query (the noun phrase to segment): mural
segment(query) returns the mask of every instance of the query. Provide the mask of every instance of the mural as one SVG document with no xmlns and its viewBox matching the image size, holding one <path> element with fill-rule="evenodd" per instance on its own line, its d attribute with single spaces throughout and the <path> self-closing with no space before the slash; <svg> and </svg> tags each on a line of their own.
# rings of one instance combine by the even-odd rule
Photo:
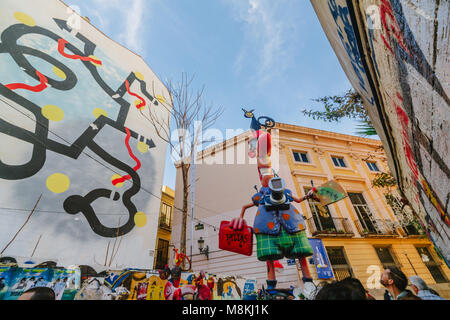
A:
<svg viewBox="0 0 450 320">
<path fill-rule="evenodd" d="M 80 287 L 80 270 L 75 268 L 71 269 L 57 268 L 59 269 L 34 267 L 26 268 L 20 268 L 16 266 L 2 266 L 0 269 L 0 279 L 1 283 L 0 296 L 0 300 L 17 300 L 26 290 L 36 287 L 47 287 L 52 288 L 55 293 L 55 300 L 73 300 Z"/>
<path fill-rule="evenodd" d="M 450 256 L 450 238 L 448 209 L 450 192 L 448 161 L 449 123 L 450 119 L 448 89 L 449 78 L 446 72 L 449 42 L 447 25 L 450 8 L 449 2 L 435 0 L 425 2 L 392 0 L 365 0 L 361 1 L 349 0 L 311 0 L 315 10 L 331 44 L 354 88 L 361 94 L 367 111 L 382 141 L 391 168 L 404 194 L 439 253 L 449 266 Z M 331 21 L 335 22 L 336 29 L 329 26 Z"/>
<path fill-rule="evenodd" d="M 156 218 L 151 213 L 158 212 L 166 149 L 166 144 L 156 139 L 148 118 L 148 111 L 152 108 L 163 117 L 168 110 L 161 105 L 166 104 L 167 90 L 141 58 L 108 38 L 58 0 L 47 0 L 38 3 L 34 1 L 2 1 L 0 25 L 0 143 L 1 147 L 0 168 L 0 186 L 4 191 L 0 197 L 2 220 L 0 228 L 0 245 L 6 244 L 24 220 L 24 213 L 29 212 L 41 193 L 42 198 L 30 222 L 8 250 L 9 254 L 29 256 L 38 236 L 43 236 L 35 254 L 56 258 L 66 264 L 100 264 L 110 244 L 109 239 L 121 237 L 122 250 L 127 252 L 117 256 L 117 264 L 138 267 L 150 267 L 154 258 L 141 254 L 154 248 L 154 239 L 146 234 L 156 234 Z M 77 28 L 67 22 L 75 16 L 79 21 Z"/>
<path fill-rule="evenodd" d="M 160 278 L 156 270 L 142 270 L 138 269 L 106 272 L 106 277 L 99 274 L 86 277 L 82 280 L 80 268 L 67 269 L 61 268 L 39 268 L 33 267 L 27 268 L 15 266 L 0 266 L 0 300 L 17 300 L 23 292 L 34 287 L 43 286 L 52 288 L 55 292 L 56 300 L 207 300 L 257 300 L 256 279 L 244 279 L 229 275 L 222 275 L 218 276 L 203 273 L 197 274 L 185 272 L 181 273 L 181 280 L 177 289 L 170 295 L 165 294 L 165 288 L 170 284 L 170 280 Z M 117 274 L 122 275 L 115 281 L 115 285 L 111 286 L 111 281 Z"/>
</svg>

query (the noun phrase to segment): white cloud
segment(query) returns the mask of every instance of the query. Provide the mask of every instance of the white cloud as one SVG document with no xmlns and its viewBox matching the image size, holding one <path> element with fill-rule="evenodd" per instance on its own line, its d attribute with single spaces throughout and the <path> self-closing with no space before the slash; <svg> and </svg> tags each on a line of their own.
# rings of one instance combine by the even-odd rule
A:
<svg viewBox="0 0 450 320">
<path fill-rule="evenodd" d="M 243 23 L 245 42 L 235 61 L 235 72 L 240 73 L 244 66 L 256 58 L 257 65 L 253 67 L 257 70 L 256 75 L 260 84 L 267 82 L 273 76 L 279 74 L 288 67 L 290 54 L 294 37 L 296 36 L 296 24 L 297 24 L 295 12 L 289 12 L 289 7 L 286 1 L 260 0 L 234 0 L 223 2 L 231 6 L 234 16 L 236 20 Z"/>
<path fill-rule="evenodd" d="M 120 28 L 123 30 L 117 35 L 117 40 L 125 46 L 139 54 L 142 54 L 144 38 L 142 30 L 144 26 L 144 12 L 147 16 L 149 11 L 145 12 L 147 1 L 143 0 L 132 0 L 126 1 L 116 0 L 94 0 L 92 5 L 88 7 L 84 7 L 90 12 L 86 12 L 81 11 L 82 15 L 86 14 L 95 16 L 100 24 L 98 28 L 107 34 L 113 34 L 112 29 L 115 28 Z"/>
<path fill-rule="evenodd" d="M 133 0 L 132 4 L 130 7 L 130 9 L 125 11 L 126 13 L 125 19 L 126 23 L 126 28 L 123 33 L 119 37 L 124 40 L 127 47 L 139 53 L 143 49 L 141 44 L 144 38 L 143 33 L 140 32 L 144 16 L 145 4 L 144 0 Z"/>
</svg>

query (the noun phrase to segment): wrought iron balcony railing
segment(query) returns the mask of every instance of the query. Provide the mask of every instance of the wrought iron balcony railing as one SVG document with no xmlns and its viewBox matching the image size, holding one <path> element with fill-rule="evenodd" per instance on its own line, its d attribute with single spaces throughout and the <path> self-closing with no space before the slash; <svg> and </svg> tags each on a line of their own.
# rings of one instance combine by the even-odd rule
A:
<svg viewBox="0 0 450 320">
<path fill-rule="evenodd" d="M 399 235 L 393 221 L 385 219 L 367 219 L 363 221 L 359 219 L 353 221 L 356 225 L 357 229 L 361 236 L 391 236 L 398 237 Z"/>
<path fill-rule="evenodd" d="M 166 216 L 165 218 L 164 216 L 160 218 L 159 223 L 159 227 L 162 228 L 166 229 L 170 231 L 171 229 L 171 223 L 167 221 Z"/>
<path fill-rule="evenodd" d="M 308 227 L 310 231 L 313 236 L 332 236 L 353 237 L 354 233 L 348 219 L 346 218 L 334 218 L 330 217 L 325 219 L 314 218 L 313 217 L 306 219 Z"/>
<path fill-rule="evenodd" d="M 404 231 L 406 236 L 411 237 L 423 237 L 426 235 L 424 231 L 420 228 L 420 229 L 413 225 L 414 224 L 408 224 L 410 225 L 403 226 L 402 230 Z"/>
</svg>

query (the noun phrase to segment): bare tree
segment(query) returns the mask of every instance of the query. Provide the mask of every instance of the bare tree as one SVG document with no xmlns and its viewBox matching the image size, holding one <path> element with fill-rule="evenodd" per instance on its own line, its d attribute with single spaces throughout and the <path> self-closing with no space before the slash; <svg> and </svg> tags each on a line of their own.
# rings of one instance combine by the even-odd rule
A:
<svg viewBox="0 0 450 320">
<path fill-rule="evenodd" d="M 196 146 L 201 144 L 202 131 L 210 128 L 223 113 L 223 107 L 216 108 L 211 104 L 208 105 L 203 102 L 202 98 L 205 86 L 196 91 L 192 89 L 192 83 L 195 76 L 189 77 L 186 73 L 182 73 L 180 82 L 174 83 L 169 80 L 164 83 L 169 93 L 169 101 L 159 98 L 158 100 L 162 106 L 167 110 L 167 117 L 162 117 L 152 108 L 148 109 L 149 119 L 159 138 L 168 143 L 170 147 L 172 154 L 176 154 L 181 169 L 183 186 L 182 223 L 180 239 L 180 251 L 186 254 L 186 231 L 188 208 L 188 200 L 190 191 L 189 178 L 189 173 L 191 166 L 191 159 L 196 150 Z"/>
</svg>

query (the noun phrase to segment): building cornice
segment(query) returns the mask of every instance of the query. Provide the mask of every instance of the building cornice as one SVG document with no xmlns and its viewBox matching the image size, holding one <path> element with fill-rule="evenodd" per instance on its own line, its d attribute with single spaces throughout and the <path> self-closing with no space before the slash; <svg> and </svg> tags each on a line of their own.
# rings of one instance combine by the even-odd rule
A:
<svg viewBox="0 0 450 320">
<path fill-rule="evenodd" d="M 378 140 L 365 138 L 311 128 L 277 122 L 274 128 L 268 130 L 275 130 L 279 131 L 277 135 L 281 147 L 288 144 L 296 143 L 300 143 L 305 146 L 316 147 L 326 147 L 326 151 L 330 151 L 329 146 L 320 144 L 320 138 L 326 138 L 339 140 L 347 142 L 348 149 L 344 150 L 361 156 L 367 155 L 367 151 L 357 151 L 353 149 L 355 143 L 357 143 L 374 147 L 382 147 L 382 142 Z M 211 146 L 197 153 L 197 160 L 213 155 L 217 152 L 220 152 L 247 140 L 248 140 L 251 135 L 251 131 L 248 130 L 234 137 Z M 295 138 L 289 138 L 282 135 L 281 131 L 308 135 L 312 137 L 311 141 Z M 383 151 L 377 154 L 373 157 L 386 158 L 386 157 Z M 176 168 L 180 167 L 182 161 L 176 161 L 174 164 Z M 186 158 L 185 163 L 190 163 L 190 159 Z M 345 151 L 336 147 L 336 151 Z"/>
<path fill-rule="evenodd" d="M 327 131 L 289 124 L 282 123 L 276 122 L 275 128 L 279 129 L 280 131 L 284 131 L 296 133 L 300 133 L 312 136 L 314 141 L 318 141 L 322 137 L 336 139 L 340 140 L 360 143 L 368 145 L 377 146 L 382 146 L 382 142 L 379 140 L 364 138 L 356 136 Z"/>
<path fill-rule="evenodd" d="M 334 175 L 333 178 L 335 180 L 344 180 L 353 181 L 366 182 L 366 179 L 361 177 L 346 175 Z"/>
<path fill-rule="evenodd" d="M 323 173 L 315 172 L 300 170 L 292 170 L 291 173 L 292 175 L 297 176 L 305 176 L 309 177 L 310 176 L 315 177 L 326 178 L 328 177 L 327 174 Z"/>
</svg>

